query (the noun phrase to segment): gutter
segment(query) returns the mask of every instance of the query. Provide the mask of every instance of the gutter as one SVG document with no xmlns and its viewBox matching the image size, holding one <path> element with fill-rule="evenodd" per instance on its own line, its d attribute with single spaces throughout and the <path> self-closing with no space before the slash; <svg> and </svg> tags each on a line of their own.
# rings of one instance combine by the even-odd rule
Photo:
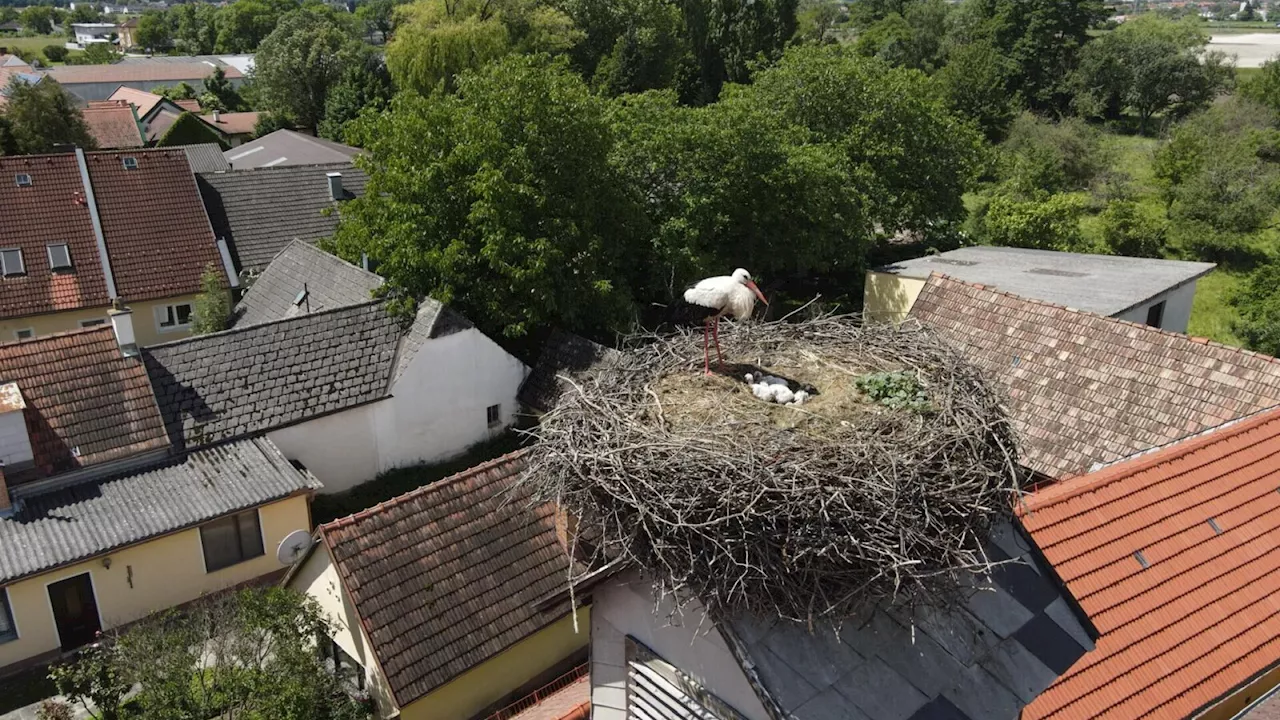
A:
<svg viewBox="0 0 1280 720">
<path fill-rule="evenodd" d="M 113 300 L 119 297 L 110 263 L 101 221 L 96 203 L 96 199 L 88 171 L 86 159 L 83 149 L 77 147 L 74 152 L 78 164 L 85 193 L 85 201 L 90 214 L 95 236 L 99 257 L 108 295 Z"/>
</svg>

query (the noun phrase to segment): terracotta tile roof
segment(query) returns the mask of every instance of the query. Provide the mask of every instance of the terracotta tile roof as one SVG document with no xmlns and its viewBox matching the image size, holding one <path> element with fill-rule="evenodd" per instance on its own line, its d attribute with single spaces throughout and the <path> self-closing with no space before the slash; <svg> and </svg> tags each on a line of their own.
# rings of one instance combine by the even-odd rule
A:
<svg viewBox="0 0 1280 720">
<path fill-rule="evenodd" d="M 18 481 L 48 476 L 74 469 L 166 447 L 169 441 L 141 358 L 124 358 L 110 326 L 58 334 L 0 345 L 0 378 L 17 384 L 27 406 L 24 411 L 36 467 L 31 476 L 17 475 Z"/>
<path fill-rule="evenodd" d="M 1272 410 L 1218 430 L 1057 485 L 1031 496 L 1022 511 L 1024 526 L 1102 634 L 1095 647 L 1028 707 L 1024 718 L 1084 718 L 1188 717 L 1280 661 L 1280 561 L 1280 411 Z"/>
<path fill-rule="evenodd" d="M 541 698 L 525 709 L 513 715 L 494 716 L 489 720 L 590 720 L 590 695 L 591 689 L 589 676 L 583 671 L 578 677 L 554 692 Z"/>
<path fill-rule="evenodd" d="M 146 119 L 150 114 L 164 103 L 166 99 L 162 96 L 122 85 L 109 96 L 108 100 L 125 100 L 134 106 L 140 119 Z"/>
<path fill-rule="evenodd" d="M 201 109 L 198 100 L 192 99 L 179 99 L 172 102 L 185 111 L 196 113 L 200 113 Z"/>
<path fill-rule="evenodd" d="M 560 618 L 568 608 L 563 605 L 539 611 L 537 602 L 565 587 L 566 557 L 554 531 L 554 508 L 548 504 L 532 506 L 527 492 L 515 482 L 526 462 L 524 452 L 513 453 L 321 527 L 318 533 L 329 549 L 398 704 L 403 707 Z"/>
<path fill-rule="evenodd" d="M 126 153 L 87 153 L 87 162 L 118 293 L 128 301 L 162 298 L 199 292 L 202 272 L 210 263 L 226 276 L 214 236 L 185 153 L 179 149 L 141 150 L 126 154 L 136 159 L 137 169 L 127 169 L 122 161 Z"/>
<path fill-rule="evenodd" d="M 11 318 L 86 307 L 107 306 L 110 302 L 89 210 L 84 203 L 85 191 L 75 156 L 71 154 L 0 158 L 0 218 L 0 249 L 20 248 L 26 272 L 22 276 L 0 277 L 0 317 Z M 67 244 L 73 268 L 55 273 L 51 271 L 47 244 Z M 18 187 L 15 177 L 20 174 L 30 175 L 31 185 Z"/>
<path fill-rule="evenodd" d="M 48 74 L 63 85 L 87 84 L 92 83 L 167 82 L 203 80 L 213 73 L 215 66 L 206 63 L 188 62 L 184 63 L 139 63 L 135 64 L 121 63 L 105 65 L 77 65 L 55 66 L 48 70 Z M 245 75 L 233 67 L 227 66 L 223 68 L 227 79 L 241 79 Z"/>
<path fill-rule="evenodd" d="M 125 100 L 91 102 L 81 111 L 89 131 L 100 149 L 114 149 L 139 148 L 144 145 L 144 140 L 132 106 Z"/>
<path fill-rule="evenodd" d="M 1023 437 L 1023 464 L 1050 477 L 1060 478 L 1089 471 L 1094 464 L 1111 462 L 1280 403 L 1280 360 L 1211 342 L 1017 296 L 935 274 L 928 279 L 909 315 L 934 329 L 1009 390 L 1015 424 Z"/>
<path fill-rule="evenodd" d="M 199 115 L 200 119 L 219 132 L 226 135 L 252 134 L 259 117 L 259 112 L 225 112 L 220 114 L 215 122 L 213 114 L 205 114 Z"/>
</svg>

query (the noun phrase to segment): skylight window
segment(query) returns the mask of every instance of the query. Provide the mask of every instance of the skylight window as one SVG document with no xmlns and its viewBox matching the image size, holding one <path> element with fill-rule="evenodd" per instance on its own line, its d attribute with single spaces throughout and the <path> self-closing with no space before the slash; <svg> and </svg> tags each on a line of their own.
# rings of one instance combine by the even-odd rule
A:
<svg viewBox="0 0 1280 720">
<path fill-rule="evenodd" d="M 17 186 L 24 187 L 32 185 L 32 178 L 31 174 L 21 173 L 15 175 L 15 182 Z"/>
<path fill-rule="evenodd" d="M 131 157 L 124 157 L 122 161 L 125 169 L 132 170 L 138 168 L 137 158 L 129 156 Z"/>
<path fill-rule="evenodd" d="M 25 268 L 21 249 L 2 249 L 0 252 L 0 271 L 5 277 L 25 275 Z"/>
<path fill-rule="evenodd" d="M 49 244 L 47 248 L 49 259 L 51 269 L 56 271 L 61 270 L 70 270 L 72 267 L 71 259 L 69 253 L 69 248 L 67 244 Z"/>
</svg>

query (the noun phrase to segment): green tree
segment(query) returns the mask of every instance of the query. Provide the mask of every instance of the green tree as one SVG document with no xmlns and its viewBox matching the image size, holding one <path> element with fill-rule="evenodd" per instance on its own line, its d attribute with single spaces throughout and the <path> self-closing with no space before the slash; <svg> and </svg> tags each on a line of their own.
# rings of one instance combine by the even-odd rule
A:
<svg viewBox="0 0 1280 720">
<path fill-rule="evenodd" d="M 342 77 L 345 67 L 357 60 L 361 42 L 353 35 L 350 27 L 341 22 L 331 10 L 308 7 L 286 15 L 258 48 L 253 75 L 255 106 L 284 116 L 297 126 L 314 133 L 324 116 L 329 93 Z"/>
<path fill-rule="evenodd" d="M 170 25 L 168 15 L 162 11 L 148 11 L 139 17 L 136 30 L 134 34 L 134 40 L 138 46 L 149 51 L 159 51 L 167 49 L 173 45 L 173 30 Z"/>
<path fill-rule="evenodd" d="M 971 120 L 981 128 L 988 140 L 995 142 L 1002 139 L 1020 107 L 1020 100 L 1008 92 L 1010 79 L 1016 71 L 1015 64 L 996 50 L 989 42 L 980 41 L 957 46 L 949 51 L 946 63 L 932 78 L 948 106 L 959 115 Z"/>
<path fill-rule="evenodd" d="M 319 135 L 341 142 L 345 141 L 345 125 L 357 117 L 366 109 L 382 110 L 394 94 L 391 79 L 382 56 L 371 48 L 362 48 L 344 67 L 340 80 L 331 89 L 326 100 L 323 120 L 319 126 Z"/>
<path fill-rule="evenodd" d="M 624 20 L 625 28 L 617 37 L 610 52 L 595 64 L 591 77 L 593 86 L 612 96 L 675 87 L 690 78 L 693 60 L 688 43 L 682 33 L 682 24 L 678 8 L 665 0 L 636 0 L 629 3 L 618 3 L 629 12 Z M 679 93 L 686 98 L 696 95 L 699 91 L 682 86 Z"/>
<path fill-rule="evenodd" d="M 540 327 L 556 325 L 581 330 L 623 327 L 632 303 L 625 277 L 644 261 L 639 204 L 609 161 L 612 139 L 604 101 L 562 62 L 552 63 L 541 57 L 511 56 L 458 77 L 457 94 L 399 94 L 385 113 L 363 116 L 349 127 L 348 136 L 370 153 L 364 162 L 371 177 L 364 196 L 347 202 L 334 241 L 339 253 L 349 258 L 367 254 L 387 279 L 384 290 L 405 306 L 426 294 L 455 306 L 489 334 L 517 339 Z"/>
<path fill-rule="evenodd" d="M 221 110 L 230 111 L 242 111 L 247 107 L 240 94 L 226 77 L 224 69 L 220 67 L 216 67 L 209 77 L 205 79 L 204 86 L 207 95 L 211 95 L 216 104 Z M 205 108 L 206 103 L 202 101 L 200 107 Z"/>
<path fill-rule="evenodd" d="M 149 92 L 173 100 L 197 99 L 197 93 L 194 87 L 184 81 L 172 86 L 155 86 Z"/>
<path fill-rule="evenodd" d="M 930 72 L 942 65 L 944 49 L 943 44 L 947 29 L 948 5 L 942 0 L 916 0 L 906 5 L 904 14 L 890 13 L 860 33 L 854 47 L 862 54 L 877 56 L 895 65 L 914 68 Z"/>
<path fill-rule="evenodd" d="M 465 70 L 477 68 L 512 53 L 523 54 L 542 52 L 556 54 L 571 48 L 581 35 L 567 15 L 536 0 L 420 0 L 399 9 L 399 30 L 386 48 L 387 64 L 397 86 L 427 94 L 441 84 L 448 90 L 454 90 L 457 76 Z"/>
<path fill-rule="evenodd" d="M 100 642 L 81 649 L 77 661 L 53 666 L 49 674 L 60 694 L 66 697 L 69 703 L 79 704 L 88 715 L 95 720 L 123 720 L 122 704 L 133 683 L 124 675 L 119 658 L 119 648 L 113 644 Z"/>
<path fill-rule="evenodd" d="M 801 0 L 797 9 L 797 38 L 807 41 L 822 44 L 833 41 L 832 32 L 843 19 L 844 5 L 832 0 Z"/>
<path fill-rule="evenodd" d="M 1116 29 L 1088 44 L 1080 53 L 1080 64 L 1073 78 L 1076 93 L 1073 103 L 1081 115 L 1117 119 L 1123 111 L 1137 114 L 1140 132 L 1146 133 L 1151 118 L 1160 112 L 1174 119 L 1206 106 L 1233 83 L 1234 69 L 1222 52 L 1203 52 L 1209 36 L 1200 29 L 1198 19 L 1174 22 L 1155 15 L 1142 15 L 1125 22 Z"/>
<path fill-rule="evenodd" d="M 399 5 L 404 4 L 405 0 L 364 0 L 356 5 L 355 14 L 356 19 L 362 23 L 365 33 L 377 32 L 383 44 L 388 41 L 395 26 L 395 10 Z"/>
<path fill-rule="evenodd" d="M 999 147 L 998 166 L 1000 178 L 1011 191 L 1028 197 L 1038 192 L 1058 193 L 1086 189 L 1109 164 L 1101 143 L 1101 133 L 1078 118 L 1068 118 L 1056 123 L 1028 113 L 1022 113 L 1011 126 L 1006 141 Z"/>
<path fill-rule="evenodd" d="M 167 11 L 174 26 L 173 35 L 176 49 L 185 54 L 194 55 L 205 55 L 214 53 L 218 37 L 218 8 L 210 3 L 194 2 L 178 4 Z"/>
<path fill-rule="evenodd" d="M 704 103 L 714 102 L 725 82 L 745 83 L 751 79 L 753 69 L 760 60 L 771 62 L 778 59 L 795 33 L 798 0 L 678 0 L 697 73 L 697 92 L 689 94 L 691 99 Z"/>
<path fill-rule="evenodd" d="M 3 111 L 3 117 L 7 123 L 10 139 L 10 151 L 14 154 L 34 154 L 52 152 L 57 146 L 73 146 L 90 149 L 95 148 L 96 144 L 89 132 L 75 98 L 51 78 L 47 77 L 33 84 L 17 79 L 11 80 L 7 103 Z"/>
<path fill-rule="evenodd" d="M 50 6 L 38 5 L 31 5 L 22 10 L 18 20 L 24 29 L 32 34 L 43 35 L 51 34 L 53 27 L 53 10 Z"/>
<path fill-rule="evenodd" d="M 255 125 L 253 134 L 255 138 L 261 137 L 281 129 L 293 129 L 287 118 L 275 113 L 269 112 L 261 112 Z"/>
<path fill-rule="evenodd" d="M 192 333 L 196 335 L 208 334 L 226 329 L 231 315 L 232 307 L 230 292 L 226 285 L 222 272 L 214 264 L 209 264 L 201 275 L 201 292 L 194 301 Z"/>
<path fill-rule="evenodd" d="M 1241 95 L 1274 111 L 1280 112 L 1280 57 L 1273 57 L 1265 62 L 1254 77 L 1240 84 L 1239 91 Z"/>
<path fill-rule="evenodd" d="M 1110 202 L 1100 216 L 1102 240 L 1113 254 L 1134 257 L 1159 258 L 1163 257 L 1168 234 L 1167 224 L 1163 218 L 1153 217 L 1143 212 L 1141 206 L 1132 201 L 1123 200 Z"/>
<path fill-rule="evenodd" d="M 237 0 L 218 10 L 216 14 L 217 31 L 215 47 L 219 53 L 243 53 L 254 52 L 265 39 L 278 28 L 283 16 L 296 10 L 299 6 L 298 0 Z"/>
<path fill-rule="evenodd" d="M 58 45 L 52 44 L 44 47 L 41 52 L 48 61 L 53 62 L 60 62 L 65 60 L 70 51 L 63 45 Z"/>
<path fill-rule="evenodd" d="M 992 245 L 1063 251 L 1079 251 L 1084 249 L 1079 220 L 1085 208 L 1085 201 L 1077 195 L 1041 193 L 1030 198 L 1000 193 L 993 197 L 978 222 L 980 239 Z"/>
<path fill-rule="evenodd" d="M 1247 348 L 1273 356 L 1280 356 L 1280 264 L 1274 261 L 1257 267 L 1229 300 L 1238 314 L 1232 325 L 1233 332 L 1244 341 Z"/>
<path fill-rule="evenodd" d="M 189 112 L 182 112 L 157 141 L 156 145 L 160 147 L 172 147 L 207 143 L 211 143 L 226 147 L 221 138 L 209 125 L 194 114 Z"/>
<path fill-rule="evenodd" d="M 67 57 L 67 64 L 86 65 L 110 64 L 119 60 L 123 55 L 108 43 L 94 43 L 87 46 L 84 51 L 76 55 Z"/>
</svg>

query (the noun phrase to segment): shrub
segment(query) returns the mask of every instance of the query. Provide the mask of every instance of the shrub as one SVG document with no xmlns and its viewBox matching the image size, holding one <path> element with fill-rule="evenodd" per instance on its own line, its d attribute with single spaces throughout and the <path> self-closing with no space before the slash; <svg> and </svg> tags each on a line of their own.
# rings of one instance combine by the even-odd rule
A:
<svg viewBox="0 0 1280 720">
<path fill-rule="evenodd" d="M 892 409 L 905 409 L 917 412 L 928 412 L 932 407 L 916 373 L 905 371 L 885 371 L 866 374 L 855 379 L 855 386 L 871 400 Z"/>
<path fill-rule="evenodd" d="M 1020 193 L 1029 194 L 1039 192 L 1056 193 L 1086 189 L 1108 163 L 1101 146 L 1101 134 L 1079 118 L 1069 118 L 1056 123 L 1025 112 L 1015 120 L 1009 130 L 1009 137 L 1000 147 L 1000 174 L 1002 179 Z"/>
<path fill-rule="evenodd" d="M 1280 264 L 1272 263 L 1257 268 L 1228 300 L 1238 312 L 1238 317 L 1232 322 L 1232 329 L 1251 349 L 1271 355 L 1280 355 Z"/>
<path fill-rule="evenodd" d="M 1124 200 L 1110 202 L 1100 217 L 1102 237 L 1108 249 L 1114 254 L 1135 257 L 1160 258 L 1163 254 L 1168 234 L 1167 225 L 1162 219 L 1153 217 L 1143 212 L 1135 202 Z"/>
<path fill-rule="evenodd" d="M 52 62 L 60 62 L 65 60 L 69 53 L 68 49 L 61 45 L 51 44 L 44 47 L 41 51 L 45 58 Z"/>
<path fill-rule="evenodd" d="M 1009 194 L 1000 194 L 992 199 L 978 225 L 978 231 L 982 240 L 990 244 L 1003 246 L 1068 251 L 1080 249 L 1083 242 L 1079 222 L 1086 203 L 1080 196 L 1067 194 L 1041 195 L 1033 199 L 1022 199 Z"/>
</svg>

